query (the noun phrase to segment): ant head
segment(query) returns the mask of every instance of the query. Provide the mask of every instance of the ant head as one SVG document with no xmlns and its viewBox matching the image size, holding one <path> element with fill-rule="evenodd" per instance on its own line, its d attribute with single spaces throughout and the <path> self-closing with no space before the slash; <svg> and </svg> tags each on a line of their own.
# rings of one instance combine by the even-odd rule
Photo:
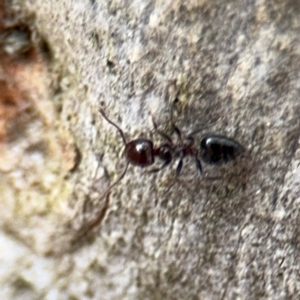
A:
<svg viewBox="0 0 300 300">
<path fill-rule="evenodd" d="M 127 161 L 133 165 L 135 165 L 141 167 L 146 167 L 154 163 L 153 143 L 149 140 L 141 138 L 133 140 L 126 144 L 125 148 L 125 152 Z"/>
</svg>

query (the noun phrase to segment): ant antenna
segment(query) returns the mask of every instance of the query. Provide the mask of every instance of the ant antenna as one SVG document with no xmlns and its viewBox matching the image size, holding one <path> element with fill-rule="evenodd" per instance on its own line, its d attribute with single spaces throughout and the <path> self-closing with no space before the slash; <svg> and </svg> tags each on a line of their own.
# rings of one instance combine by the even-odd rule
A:
<svg viewBox="0 0 300 300">
<path fill-rule="evenodd" d="M 106 198 L 105 204 L 103 209 L 102 210 L 98 215 L 84 230 L 80 235 L 80 237 L 84 236 L 99 224 L 101 223 L 104 217 L 109 206 L 109 196 L 111 189 L 121 181 L 126 173 L 129 164 L 128 162 L 125 168 L 122 173 L 116 181 L 109 186 L 105 192 L 100 198 L 101 199 Z"/>
<path fill-rule="evenodd" d="M 122 180 L 126 173 L 129 165 L 129 163 L 127 163 L 125 168 L 124 169 L 122 173 L 115 182 L 110 185 L 107 189 L 104 194 L 101 198 L 101 199 L 107 196 L 108 196 L 108 195 L 113 187 L 116 185 Z"/>
<path fill-rule="evenodd" d="M 178 96 L 179 92 L 177 92 L 175 99 L 173 101 L 169 100 L 169 102 L 172 102 L 170 106 L 171 124 L 173 131 L 177 135 L 180 145 L 184 144 L 183 143 L 182 136 L 180 129 L 177 126 L 174 121 L 174 110 L 175 102 L 179 101 L 178 100 Z"/>
<path fill-rule="evenodd" d="M 100 224 L 105 216 L 108 208 L 109 206 L 109 196 L 111 189 L 121 181 L 126 173 L 129 163 L 127 163 L 127 164 L 121 175 L 119 177 L 114 183 L 109 186 L 103 195 L 100 199 L 106 198 L 105 202 L 104 207 L 101 211 L 91 223 L 81 232 L 79 236 L 81 237 L 84 236 L 94 228 Z"/>
<path fill-rule="evenodd" d="M 124 133 L 121 128 L 107 117 L 102 107 L 99 107 L 99 111 L 101 115 L 102 115 L 104 119 L 116 128 L 121 136 L 122 139 L 125 146 L 127 145 L 126 139 Z M 126 173 L 129 165 L 129 162 L 127 162 L 126 166 L 121 174 L 116 181 L 109 186 L 105 192 L 102 198 L 103 198 L 109 195 L 110 190 L 122 180 Z"/>
<path fill-rule="evenodd" d="M 128 144 L 127 143 L 126 140 L 124 133 L 120 127 L 109 119 L 106 115 L 102 107 L 99 107 L 99 111 L 100 113 L 103 117 L 103 118 L 117 129 L 123 141 L 124 145 Z"/>
</svg>

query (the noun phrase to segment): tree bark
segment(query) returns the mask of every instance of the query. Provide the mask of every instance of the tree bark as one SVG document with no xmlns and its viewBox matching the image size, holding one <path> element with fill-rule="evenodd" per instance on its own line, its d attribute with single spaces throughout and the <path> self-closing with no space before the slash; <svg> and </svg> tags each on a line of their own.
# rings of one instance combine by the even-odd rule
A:
<svg viewBox="0 0 300 300">
<path fill-rule="evenodd" d="M 298 236 L 300 191 L 299 136 L 300 6 L 299 1 L 211 1 L 199 0 L 177 1 L 53 1 L 29 0 L 21 2 L 2 2 L 0 18 L 0 104 L 1 248 L 0 258 L 3 264 L 1 299 L 70 299 L 284 299 L 298 299 L 300 294 L 299 277 L 299 240 Z M 164 141 L 153 128 L 152 119 L 176 142 L 176 135 L 172 134 L 172 118 L 184 136 L 199 129 L 195 137 L 197 148 L 204 134 L 212 132 L 234 138 L 247 148 L 242 156 L 227 164 L 209 165 L 202 161 L 203 174 L 198 177 L 193 160 L 184 159 L 182 172 L 176 177 L 177 159 L 161 172 L 149 173 L 148 169 L 130 165 L 124 178 L 106 194 L 107 188 L 118 179 L 126 164 L 122 139 L 117 130 L 99 114 L 100 105 L 111 120 L 124 130 L 127 141 L 142 137 L 153 140 L 155 148 Z M 153 167 L 159 167 L 161 162 L 157 160 Z"/>
</svg>

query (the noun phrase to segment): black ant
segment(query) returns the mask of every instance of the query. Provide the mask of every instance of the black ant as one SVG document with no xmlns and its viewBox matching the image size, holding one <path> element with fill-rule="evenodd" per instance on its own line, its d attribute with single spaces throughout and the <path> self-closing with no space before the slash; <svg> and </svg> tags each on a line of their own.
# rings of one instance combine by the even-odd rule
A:
<svg viewBox="0 0 300 300">
<path fill-rule="evenodd" d="M 199 151 L 194 145 L 194 135 L 201 130 L 194 131 L 187 136 L 184 141 L 182 138 L 181 132 L 172 121 L 172 126 L 174 131 L 178 137 L 178 141 L 175 145 L 171 137 L 158 129 L 157 124 L 153 121 L 155 130 L 166 142 L 155 148 L 151 140 L 142 138 L 135 139 L 129 142 L 126 141 L 125 135 L 121 128 L 108 118 L 102 108 L 100 106 L 99 111 L 103 118 L 112 125 L 119 131 L 125 147 L 125 153 L 127 164 L 124 170 L 117 180 L 111 185 L 110 185 L 105 194 L 107 195 L 113 186 L 114 186 L 122 180 L 125 175 L 129 165 L 130 164 L 144 168 L 154 164 L 155 158 L 157 157 L 164 162 L 160 167 L 147 171 L 150 173 L 157 172 L 168 166 L 174 158 L 180 158 L 176 170 L 176 177 L 180 174 L 183 164 L 183 159 L 188 156 L 193 157 L 195 160 L 197 172 L 202 175 L 202 166 L 200 161 L 200 157 L 205 162 L 209 164 L 216 164 L 225 163 L 231 160 L 233 160 L 244 151 L 244 147 L 235 140 L 222 135 L 212 134 L 207 134 L 201 139 Z"/>
</svg>

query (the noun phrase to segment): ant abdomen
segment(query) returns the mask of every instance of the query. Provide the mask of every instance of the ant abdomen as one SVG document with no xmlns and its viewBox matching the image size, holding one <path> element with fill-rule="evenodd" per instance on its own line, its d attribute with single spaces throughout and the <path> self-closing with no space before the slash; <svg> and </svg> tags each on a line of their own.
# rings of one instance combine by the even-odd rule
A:
<svg viewBox="0 0 300 300">
<path fill-rule="evenodd" d="M 225 163 L 229 161 L 233 160 L 244 151 L 244 147 L 233 139 L 229 138 L 225 136 L 213 134 L 206 134 L 202 139 L 200 143 L 200 156 L 203 160 L 205 162 L 209 164 L 214 164 Z"/>
</svg>

